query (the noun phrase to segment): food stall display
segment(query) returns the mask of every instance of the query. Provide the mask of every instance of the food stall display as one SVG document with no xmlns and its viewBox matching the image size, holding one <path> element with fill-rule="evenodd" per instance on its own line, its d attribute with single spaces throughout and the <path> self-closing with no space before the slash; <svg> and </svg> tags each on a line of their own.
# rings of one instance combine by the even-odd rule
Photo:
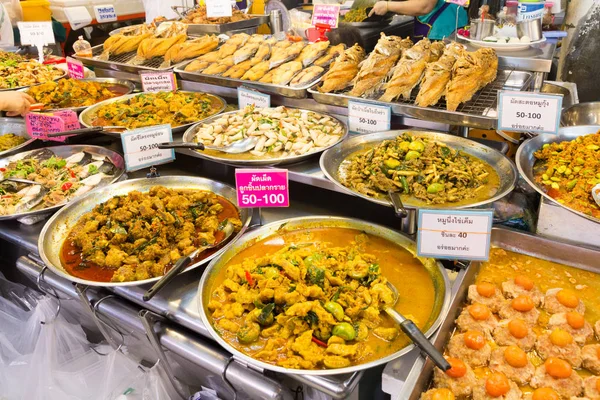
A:
<svg viewBox="0 0 600 400">
<path fill-rule="evenodd" d="M 53 66 L 45 65 L 33 60 L 23 62 L 19 62 L 15 60 L 7 60 L 0 63 L 0 90 L 13 90 L 48 82 L 62 78 L 67 74 L 64 71 Z"/>
</svg>

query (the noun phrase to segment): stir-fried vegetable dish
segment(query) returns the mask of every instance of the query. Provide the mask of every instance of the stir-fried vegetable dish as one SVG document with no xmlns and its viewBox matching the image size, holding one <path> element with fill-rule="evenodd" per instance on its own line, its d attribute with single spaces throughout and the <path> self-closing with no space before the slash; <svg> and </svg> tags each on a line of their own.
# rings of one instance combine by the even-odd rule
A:
<svg viewBox="0 0 600 400">
<path fill-rule="evenodd" d="M 538 151 L 533 154 L 538 161 L 535 166 L 536 176 L 536 182 L 543 186 L 547 191 L 548 195 L 555 199 L 560 203 L 575 210 L 600 219 L 600 208 L 592 196 L 592 188 L 600 182 L 600 133 L 578 137 L 574 140 L 557 143 L 546 144 Z"/>
<path fill-rule="evenodd" d="M 64 268 L 72 275 L 91 280 L 120 282 L 142 280 L 162 276 L 178 259 L 191 253 L 199 247 L 220 242 L 224 236 L 222 229 L 229 221 L 238 232 L 241 226 L 238 209 L 225 199 L 210 191 L 192 190 L 176 190 L 154 185 L 147 193 L 133 191 L 124 196 L 116 196 L 105 202 L 98 205 L 91 211 L 81 217 L 69 234 L 62 247 L 61 256 Z M 208 252 L 202 252 L 196 260 L 206 258 Z"/>
<path fill-rule="evenodd" d="M 338 228 L 316 228 L 274 235 L 245 249 L 225 265 L 212 285 L 206 306 L 214 327 L 225 340 L 239 350 L 258 360 L 287 368 L 302 369 L 342 368 L 367 362 L 387 356 L 406 346 L 408 342 L 397 326 L 382 309 L 395 303 L 395 295 L 387 284 L 386 275 L 398 290 L 399 296 L 396 308 L 413 319 L 422 328 L 429 326 L 433 311 L 434 292 L 432 279 L 425 267 L 406 250 L 388 241 L 350 229 Z"/>
<path fill-rule="evenodd" d="M 31 87 L 28 92 L 37 102 L 45 105 L 47 109 L 52 109 L 76 107 L 86 107 L 123 94 L 128 90 L 110 83 L 106 83 L 73 79 L 60 79 L 58 82 L 52 81 L 36 86 Z"/>
<path fill-rule="evenodd" d="M 12 133 L 9 133 L 0 135 L 0 152 L 8 150 L 25 142 L 28 139 L 25 137 L 16 135 Z"/>
<path fill-rule="evenodd" d="M 366 9 L 364 8 L 359 8 L 355 9 L 352 9 L 347 12 L 344 16 L 344 22 L 360 22 L 364 21 L 367 17 Z"/>
<path fill-rule="evenodd" d="M 22 62 L 28 61 L 28 59 L 24 56 L 23 55 L 11 52 L 0 50 L 0 63 L 7 61 Z"/>
<path fill-rule="evenodd" d="M 14 60 L 0 61 L 0 89 L 8 89 L 39 84 L 54 80 L 66 74 L 61 70 L 52 66 L 41 64 L 33 60 L 25 62 L 19 62 Z"/>
<path fill-rule="evenodd" d="M 385 197 L 390 192 L 396 192 L 413 197 L 428 204 L 454 203 L 470 199 L 489 198 L 497 189 L 498 175 L 489 165 L 470 155 L 452 148 L 443 143 L 410 134 L 404 134 L 393 140 L 386 140 L 365 152 L 351 156 L 340 166 L 345 170 L 340 172 L 341 184 L 362 194 L 373 197 Z"/>
<path fill-rule="evenodd" d="M 82 195 L 100 185 L 112 181 L 117 170 L 113 163 L 104 157 L 84 152 L 77 153 L 67 158 L 63 158 L 56 155 L 49 149 L 41 149 L 25 153 L 18 154 L 2 165 L 0 169 L 0 215 L 10 215 L 49 207 L 64 203 L 72 198 Z"/>
<path fill-rule="evenodd" d="M 217 97 L 203 93 L 179 92 L 157 92 L 153 93 L 142 93 L 126 100 L 112 102 L 99 107 L 96 111 L 96 115 L 93 126 L 123 126 L 130 129 L 163 124 L 170 124 L 175 127 L 199 121 L 220 112 L 223 107 L 223 102 Z"/>
</svg>

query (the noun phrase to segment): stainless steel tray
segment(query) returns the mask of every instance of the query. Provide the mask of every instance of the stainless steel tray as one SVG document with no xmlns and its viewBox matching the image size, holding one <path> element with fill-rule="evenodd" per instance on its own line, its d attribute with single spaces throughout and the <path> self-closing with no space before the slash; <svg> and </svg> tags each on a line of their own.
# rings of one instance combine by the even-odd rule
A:
<svg viewBox="0 0 600 400">
<path fill-rule="evenodd" d="M 582 217 L 600 224 L 600 220 L 591 216 L 575 210 L 565 205 L 560 203 L 548 195 L 541 186 L 535 182 L 534 171 L 534 167 L 536 160 L 533 153 L 541 148 L 545 144 L 575 140 L 579 136 L 595 133 L 600 131 L 600 126 L 596 125 L 565 127 L 560 128 L 557 135 L 541 134 L 524 142 L 518 149 L 515 158 L 519 174 L 526 180 L 528 184 L 544 197 L 555 204 L 568 210 Z"/>
<path fill-rule="evenodd" d="M 88 128 L 93 127 L 93 119 L 97 110 L 104 105 L 119 101 L 125 101 L 140 94 L 136 93 L 110 99 L 103 101 L 85 109 L 79 116 L 79 120 L 81 125 Z M 202 120 L 172 128 L 172 133 L 181 133 Z M 227 104 L 225 100 L 218 96 L 210 94 L 206 94 L 219 100 L 222 104 L 219 110 L 214 115 L 220 114 L 225 108 Z M 102 132 L 113 136 L 120 137 L 121 130 L 105 130 Z M 182 93 L 195 93 L 197 92 L 178 91 Z"/>
<path fill-rule="evenodd" d="M 493 228 L 491 240 L 492 246 L 521 254 L 578 268 L 596 273 L 600 273 L 598 261 L 600 257 L 600 251 L 594 250 L 579 246 L 556 241 L 519 231 L 503 228 Z M 455 321 L 466 301 L 468 288 L 474 281 L 482 266 L 481 262 L 472 262 L 459 286 L 453 288 L 454 297 L 450 305 L 450 309 L 437 334 L 431 342 L 441 351 L 445 348 L 455 328 Z M 403 397 L 408 400 L 418 400 L 423 392 L 427 391 L 431 384 L 434 366 L 432 362 L 427 360 L 422 368 L 418 367 L 412 368 L 405 382 L 415 382 L 414 386 L 406 390 Z"/>
<path fill-rule="evenodd" d="M 12 133 L 18 136 L 26 138 L 26 141 L 16 146 L 6 150 L 0 152 L 0 158 L 13 154 L 33 143 L 36 139 L 31 137 L 28 133 L 24 119 L 20 118 L 6 118 L 2 117 L 4 118 L 0 118 L 0 136 L 5 134 Z"/>
<path fill-rule="evenodd" d="M 439 123 L 485 129 L 495 129 L 497 125 L 497 102 L 498 90 L 505 90 L 524 91 L 528 89 L 532 79 L 533 74 L 529 72 L 504 70 L 498 70 L 497 79 L 475 94 L 471 100 L 461 104 L 455 112 L 446 110 L 445 100 L 440 100 L 436 105 L 428 107 L 421 107 L 414 104 L 418 90 L 413 90 L 410 101 L 383 102 L 375 99 L 350 96 L 343 93 L 320 93 L 315 87 L 308 90 L 315 101 L 324 104 L 347 107 L 349 100 L 364 102 L 391 107 L 391 113 Z"/>
<path fill-rule="evenodd" d="M 234 158 L 235 154 L 220 156 L 206 153 L 202 151 L 193 151 L 193 154 L 198 157 L 237 166 L 251 167 L 252 166 L 272 166 L 296 163 L 317 155 L 326 150 L 336 145 L 342 141 L 347 137 L 348 133 L 347 125 L 342 121 L 330 115 L 329 117 L 334 119 L 343 126 L 343 134 L 339 141 L 319 151 L 310 152 L 305 154 L 288 157 L 284 157 L 265 159 L 257 159 L 247 160 Z M 237 111 L 230 112 L 214 116 L 194 125 L 187 130 L 183 136 L 183 142 L 196 143 L 195 136 L 197 131 L 202 125 L 211 123 L 223 116 L 238 113 Z M 314 111 L 300 109 L 303 112 L 312 112 Z M 317 114 L 321 113 L 313 112 Z"/>
<path fill-rule="evenodd" d="M 302 99 L 307 97 L 308 89 L 320 82 L 321 77 L 306 85 L 298 87 L 293 87 L 286 85 L 277 85 L 230 78 L 214 75 L 209 75 L 196 72 L 189 72 L 184 70 L 185 66 L 192 61 L 187 61 L 183 64 L 179 64 L 174 70 L 182 79 L 194 82 L 205 83 L 223 87 L 238 88 L 236 87 L 243 86 L 255 89 L 265 93 L 280 95 L 285 97 Z"/>
<path fill-rule="evenodd" d="M 117 182 L 125 172 L 125 165 L 123 157 L 118 153 L 103 147 L 86 145 L 65 145 L 47 148 L 58 156 L 64 158 L 68 157 L 76 153 L 84 151 L 94 155 L 106 157 L 115 165 L 116 171 L 110 183 Z M 0 221 L 5 220 L 18 219 L 37 215 L 50 213 L 60 208 L 77 200 L 77 198 L 73 198 L 67 203 L 62 203 L 54 206 L 12 215 L 0 215 Z M 8 157 L 0 160 L 0 168 L 8 165 L 12 158 Z M 93 195 L 100 189 L 104 188 L 109 184 L 100 184 L 89 193 Z M 34 150 L 32 150 L 12 156 L 26 156 Z"/>
<path fill-rule="evenodd" d="M 270 19 L 268 15 L 253 14 L 249 14 L 252 18 L 244 20 L 222 24 L 194 24 L 188 23 L 188 34 L 194 35 L 203 34 L 210 34 L 208 33 L 216 34 L 256 27 L 262 24 L 268 23 Z"/>
<path fill-rule="evenodd" d="M 439 262 L 433 259 L 416 256 L 416 243 L 407 236 L 385 227 L 355 219 L 326 216 L 311 216 L 292 218 L 278 221 L 261 227 L 245 235 L 218 258 L 212 261 L 203 274 L 198 287 L 198 302 L 199 312 L 203 323 L 215 341 L 232 353 L 234 358 L 248 364 L 253 365 L 261 369 L 296 375 L 336 375 L 360 371 L 389 362 L 409 352 L 415 347 L 411 344 L 383 358 L 363 364 L 338 369 L 322 370 L 293 369 L 274 365 L 257 360 L 241 352 L 224 340 L 214 328 L 209 320 L 205 309 L 210 295 L 208 288 L 212 277 L 219 272 L 233 256 L 257 242 L 277 233 L 305 229 L 328 227 L 355 229 L 387 240 L 409 251 L 422 262 L 432 279 L 436 293 L 434 306 L 425 336 L 430 337 L 436 331 L 447 312 L 451 296 L 449 279 L 445 269 Z"/>
<path fill-rule="evenodd" d="M 237 207 L 236 189 L 222 183 L 199 177 L 179 176 L 165 176 L 156 178 L 144 178 L 125 181 L 113 184 L 104 190 L 93 192 L 74 201 L 50 218 L 40 233 L 38 244 L 39 254 L 44 263 L 55 273 L 71 281 L 92 286 L 114 287 L 119 286 L 136 286 L 158 281 L 160 277 L 137 281 L 127 282 L 103 282 L 91 281 L 75 277 L 67 273 L 62 266 L 60 259 L 60 250 L 64 241 L 81 216 L 90 211 L 97 205 L 117 196 L 123 196 L 134 190 L 146 192 L 153 186 L 158 185 L 173 189 L 190 189 L 211 191 L 225 198 Z M 243 227 L 232 239 L 216 252 L 205 258 L 187 267 L 185 271 L 193 269 L 219 256 L 238 239 L 242 236 L 251 221 L 252 209 L 244 208 L 239 210 Z"/>
<path fill-rule="evenodd" d="M 0 92 L 5 91 L 15 91 L 25 89 L 35 85 L 28 85 L 26 86 L 22 86 L 10 88 L 0 89 Z M 67 76 L 67 72 L 61 70 L 63 74 L 53 79 L 55 81 L 57 81 Z"/>
<path fill-rule="evenodd" d="M 341 189 L 369 201 L 382 205 L 391 206 L 390 200 L 373 198 L 354 191 L 341 184 L 338 173 L 340 165 L 351 155 L 358 151 L 372 147 L 384 141 L 393 139 L 405 132 L 410 132 L 415 136 L 419 136 L 444 143 L 456 150 L 462 151 L 478 158 L 492 166 L 500 178 L 500 186 L 495 196 L 486 200 L 471 204 L 454 207 L 437 204 L 430 206 L 404 201 L 404 206 L 409 209 L 430 207 L 437 208 L 467 208 L 480 207 L 491 203 L 509 194 L 515 186 L 518 175 L 515 165 L 503 154 L 489 147 L 471 140 L 441 132 L 423 131 L 415 129 L 407 129 L 355 136 L 328 150 L 323 153 L 320 160 L 320 166 L 325 176 Z"/>
<path fill-rule="evenodd" d="M 87 79 L 80 79 L 80 81 L 84 81 L 104 83 L 109 83 L 113 86 L 119 86 L 125 89 L 125 92 L 113 98 L 118 98 L 132 93 L 135 89 L 135 85 L 131 81 L 119 79 L 111 78 L 89 78 Z M 46 112 L 62 110 L 72 110 L 79 113 L 90 106 L 82 106 L 80 107 L 54 108 L 42 109 L 41 112 Z M 31 87 L 35 87 L 33 86 L 25 89 L 20 90 L 28 93 Z"/>
</svg>

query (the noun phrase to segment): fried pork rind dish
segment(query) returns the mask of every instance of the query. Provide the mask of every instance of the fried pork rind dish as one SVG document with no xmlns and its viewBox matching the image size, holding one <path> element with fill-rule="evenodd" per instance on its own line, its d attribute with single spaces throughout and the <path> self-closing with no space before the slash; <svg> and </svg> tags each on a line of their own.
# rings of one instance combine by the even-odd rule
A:
<svg viewBox="0 0 600 400">
<path fill-rule="evenodd" d="M 243 12 L 237 9 L 232 9 L 232 17 L 222 17 L 208 18 L 206 12 L 206 6 L 200 6 L 195 9 L 190 11 L 182 21 L 191 24 L 222 24 L 240 21 L 250 19 L 251 17 Z"/>
<path fill-rule="evenodd" d="M 19 62 L 12 60 L 0 62 L 0 89 L 7 89 L 34 85 L 54 80 L 65 75 L 63 71 L 52 66 L 44 65 L 32 60 L 27 62 Z"/>
<path fill-rule="evenodd" d="M 591 216 L 600 219 L 600 208 L 593 198 L 591 192 L 593 187 L 600 182 L 600 133 L 597 133 L 579 137 L 574 140 L 557 143 L 546 144 L 539 150 L 534 153 L 534 157 L 538 160 L 535 167 L 536 173 L 535 179 L 547 192 L 549 196 L 555 199 L 560 203 L 575 210 Z"/>
<path fill-rule="evenodd" d="M 109 87 L 113 84 L 90 81 L 85 81 L 74 79 L 61 79 L 58 81 L 51 81 L 31 88 L 26 92 L 33 97 L 37 103 L 42 103 L 49 109 L 54 109 L 76 107 L 86 107 L 111 98 L 119 96 L 119 93 L 112 92 Z"/>
<path fill-rule="evenodd" d="M 128 129 L 132 129 L 163 124 L 170 124 L 175 127 L 199 121 L 215 114 L 221 110 L 223 104 L 218 98 L 203 93 L 157 92 L 155 93 L 142 93 L 123 101 L 116 101 L 99 107 L 96 111 L 96 117 L 93 122 L 93 126 L 124 126 Z"/>
<path fill-rule="evenodd" d="M 364 153 L 351 158 L 346 172 L 340 176 L 343 185 L 353 190 L 371 197 L 385 197 L 390 191 L 410 195 L 429 204 L 437 204 L 450 203 L 477 197 L 479 191 L 486 187 L 490 174 L 495 174 L 485 163 L 472 156 L 453 149 L 445 144 L 405 133 L 394 140 L 386 140 Z"/>
<path fill-rule="evenodd" d="M 174 190 L 159 186 L 153 186 L 148 193 L 133 191 L 124 196 L 118 196 L 98 205 L 91 211 L 81 217 L 70 233 L 66 241 L 73 241 L 80 254 L 80 258 L 74 260 L 84 267 L 88 262 L 100 267 L 114 270 L 112 282 L 143 280 L 164 275 L 166 268 L 201 246 L 216 243 L 216 235 L 224 221 L 219 221 L 219 214 L 224 210 L 217 195 L 209 191 L 191 190 Z M 237 232 L 242 226 L 239 218 L 228 218 Z"/>
<path fill-rule="evenodd" d="M 363 363 L 362 359 L 377 353 L 394 352 L 390 343 L 398 336 L 399 330 L 380 311 L 381 307 L 394 304 L 394 294 L 388 286 L 386 278 L 381 275 L 377 258 L 364 250 L 370 238 L 360 233 L 350 245 L 343 247 L 327 247 L 324 243 L 286 246 L 272 254 L 247 258 L 241 263 L 227 266 L 225 280 L 214 289 L 207 306 L 215 328 L 229 343 L 259 360 L 287 368 L 308 369 L 342 368 Z"/>
</svg>

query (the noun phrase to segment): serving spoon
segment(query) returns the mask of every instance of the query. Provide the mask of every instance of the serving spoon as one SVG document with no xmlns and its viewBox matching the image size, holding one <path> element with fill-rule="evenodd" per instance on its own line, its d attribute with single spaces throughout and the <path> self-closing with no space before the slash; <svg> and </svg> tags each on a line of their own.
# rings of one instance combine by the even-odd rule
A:
<svg viewBox="0 0 600 400">
<path fill-rule="evenodd" d="M 393 304 L 384 306 L 384 310 L 395 322 L 399 324 L 402 330 L 420 350 L 427 354 L 437 367 L 446 372 L 451 366 L 441 353 L 433 345 L 413 321 L 405 317 L 393 308 L 398 301 L 399 297 L 398 290 L 388 280 L 387 285 L 391 290 L 393 292 L 394 300 Z"/>
<path fill-rule="evenodd" d="M 195 257 L 207 250 L 220 246 L 225 243 L 234 231 L 234 225 L 228 220 L 224 227 L 220 228 L 220 231 L 224 232 L 224 236 L 222 240 L 214 243 L 202 246 L 185 256 L 178 259 L 174 266 L 149 289 L 144 293 L 143 298 L 144 301 L 148 301 L 153 298 L 156 294 L 191 263 Z"/>
<path fill-rule="evenodd" d="M 107 130 L 114 129 L 118 129 L 127 130 L 126 126 L 98 126 L 94 127 L 84 128 L 68 131 L 52 133 L 47 134 L 47 138 L 48 137 L 73 136 L 91 133 L 101 132 Z"/>
<path fill-rule="evenodd" d="M 212 150 L 232 154 L 244 153 L 253 149 L 256 145 L 258 141 L 258 137 L 251 136 L 235 142 L 223 147 L 208 145 L 201 143 L 178 142 L 162 143 L 158 145 L 158 149 L 165 149 L 184 148 L 198 150 Z"/>
</svg>

